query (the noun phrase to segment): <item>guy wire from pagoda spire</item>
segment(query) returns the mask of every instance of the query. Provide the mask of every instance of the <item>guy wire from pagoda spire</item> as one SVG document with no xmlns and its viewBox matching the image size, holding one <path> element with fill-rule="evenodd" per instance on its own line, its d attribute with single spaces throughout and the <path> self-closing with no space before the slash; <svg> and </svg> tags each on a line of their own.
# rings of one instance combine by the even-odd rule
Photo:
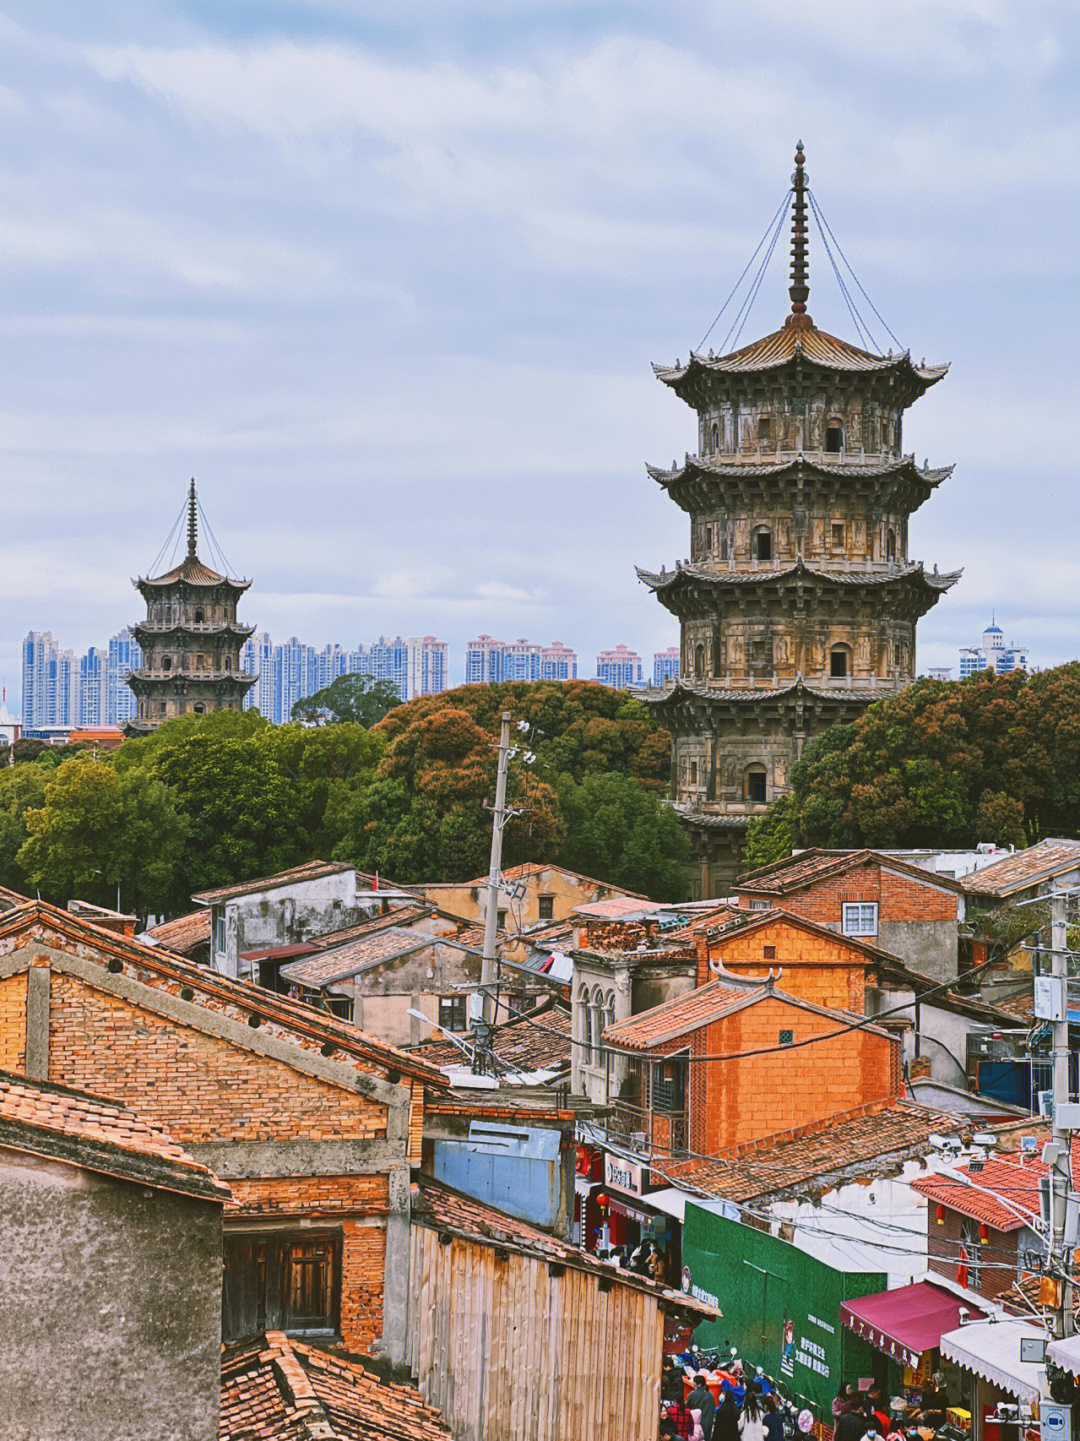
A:
<svg viewBox="0 0 1080 1441">
<path fill-rule="evenodd" d="M 792 178 L 792 190 L 794 198 L 792 217 L 791 276 L 792 283 L 788 291 L 792 302 L 792 314 L 787 323 L 795 328 L 806 328 L 813 324 L 806 312 L 806 304 L 809 294 L 807 240 L 808 239 L 806 189 L 809 178 L 805 170 L 805 158 L 802 142 L 798 141 L 796 149 L 795 168 Z"/>
<path fill-rule="evenodd" d="M 197 552 L 197 501 L 195 481 L 193 477 L 190 482 L 188 498 L 188 553 L 189 557 L 195 557 Z"/>
</svg>

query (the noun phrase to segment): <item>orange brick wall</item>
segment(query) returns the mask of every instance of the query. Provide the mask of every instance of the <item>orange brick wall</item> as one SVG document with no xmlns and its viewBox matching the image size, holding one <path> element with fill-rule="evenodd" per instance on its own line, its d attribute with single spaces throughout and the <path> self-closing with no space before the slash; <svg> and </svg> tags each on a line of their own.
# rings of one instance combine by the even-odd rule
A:
<svg viewBox="0 0 1080 1441">
<path fill-rule="evenodd" d="M 708 940 L 708 959 L 699 956 L 698 985 L 704 984 L 715 977 L 708 967 L 708 960 L 718 962 L 737 975 L 752 978 L 766 978 L 771 970 L 782 970 L 777 987 L 801 999 L 826 1007 L 836 1007 L 864 1014 L 866 956 L 837 937 L 815 936 L 779 919 L 749 931 L 715 936 Z M 770 946 L 775 949 L 775 957 L 767 959 L 763 952 Z"/>
<path fill-rule="evenodd" d="M 27 979 L 25 973 L 0 981 L 0 1069 L 21 1072 L 26 1068 L 26 1005 Z"/>
<path fill-rule="evenodd" d="M 1007 1290 L 1017 1278 L 1017 1232 L 1003 1233 L 991 1228 L 988 1232 L 988 1240 L 981 1253 L 983 1263 L 980 1286 L 976 1288 L 970 1285 L 973 1279 L 969 1272 L 969 1286 L 990 1300 Z M 962 1241 L 963 1218 L 956 1212 L 946 1207 L 943 1224 L 938 1225 L 935 1218 L 935 1203 L 928 1202 L 928 1269 L 956 1282 Z"/>
<path fill-rule="evenodd" d="M 691 1150 L 719 1157 L 751 1142 L 807 1127 L 899 1095 L 901 1076 L 899 1043 L 862 1029 L 796 1049 L 772 1049 L 766 1054 L 729 1062 L 698 1063 L 691 1066 Z M 780 1030 L 792 1030 L 794 1042 L 836 1031 L 838 1023 L 835 1017 L 823 1016 L 769 998 L 722 1019 L 694 1034 L 693 1055 L 714 1056 L 777 1047 Z"/>
<path fill-rule="evenodd" d="M 349 1177 L 314 1177 L 230 1182 L 234 1200 L 226 1206 L 226 1227 L 232 1218 L 300 1216 L 315 1220 L 342 1218 L 341 1308 L 340 1321 L 342 1338 L 347 1349 L 364 1353 L 382 1333 L 385 1227 L 347 1217 L 385 1215 L 388 1203 L 388 1186 L 386 1176 L 353 1176 Z"/>
<path fill-rule="evenodd" d="M 162 1126 L 181 1144 L 216 1140 L 361 1139 L 385 1134 L 385 1110 L 363 1097 L 300 1073 L 280 1062 L 245 1051 L 227 1041 L 205 1035 L 92 988 L 74 978 L 53 973 L 50 1023 L 49 1079 L 126 1102 L 142 1116 Z"/>
<path fill-rule="evenodd" d="M 839 924 L 842 918 L 841 905 L 850 902 L 876 902 L 879 907 L 879 923 L 914 921 L 956 921 L 958 911 L 958 896 L 951 891 L 922 883 L 899 873 L 883 871 L 878 863 L 868 863 L 834 878 L 824 880 L 801 891 L 778 898 L 775 903 L 783 909 L 821 924 Z M 749 906 L 751 894 L 740 894 L 740 904 Z"/>
</svg>

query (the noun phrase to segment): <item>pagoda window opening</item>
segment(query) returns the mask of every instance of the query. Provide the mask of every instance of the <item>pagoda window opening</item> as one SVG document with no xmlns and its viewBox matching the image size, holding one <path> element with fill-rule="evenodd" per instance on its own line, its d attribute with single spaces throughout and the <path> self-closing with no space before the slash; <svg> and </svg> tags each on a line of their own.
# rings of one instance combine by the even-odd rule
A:
<svg viewBox="0 0 1080 1441">
<path fill-rule="evenodd" d="M 772 560 L 772 533 L 767 527 L 760 527 L 755 530 L 752 539 L 753 558 L 759 562 Z"/>
<path fill-rule="evenodd" d="M 893 529 L 889 529 L 887 533 L 886 542 L 886 557 L 888 561 L 894 561 L 896 557 L 896 535 Z"/>
<path fill-rule="evenodd" d="M 847 678 L 851 673 L 851 660 L 852 654 L 850 646 L 840 644 L 832 647 L 830 653 L 830 677 L 836 679 Z"/>
<path fill-rule="evenodd" d="M 204 612 L 202 608 L 197 608 L 194 613 L 194 624 L 204 624 Z"/>
<path fill-rule="evenodd" d="M 705 527 L 705 550 L 707 555 L 711 555 L 713 548 L 713 527 L 710 525 Z"/>
<path fill-rule="evenodd" d="M 751 804 L 764 804 L 767 800 L 767 774 L 765 766 L 760 763 L 754 763 L 747 767 L 744 773 L 744 796 L 746 801 Z"/>
<path fill-rule="evenodd" d="M 699 644 L 695 646 L 694 659 L 694 673 L 696 678 L 703 678 L 705 673 L 705 653 L 703 644 Z"/>
<path fill-rule="evenodd" d="M 223 662 L 223 667 L 226 672 L 231 672 L 231 657 L 225 656 Z"/>
<path fill-rule="evenodd" d="M 716 422 L 712 422 L 710 433 L 710 439 L 711 449 L 713 453 L 718 453 L 720 449 L 720 434 L 719 427 Z"/>
<path fill-rule="evenodd" d="M 769 446 L 771 439 L 771 419 L 768 417 L 760 417 L 758 421 L 758 438 L 759 446 L 765 447 Z"/>
<path fill-rule="evenodd" d="M 831 540 L 833 548 L 843 550 L 845 543 L 845 527 L 843 522 L 833 522 L 831 526 Z"/>
<path fill-rule="evenodd" d="M 203 714 L 205 711 L 204 703 L 200 702 L 195 702 L 192 707 L 193 712 L 196 714 Z"/>
<path fill-rule="evenodd" d="M 689 764 L 689 781 L 691 785 L 698 785 L 698 765 L 696 760 L 691 760 Z"/>
<path fill-rule="evenodd" d="M 831 420 L 826 427 L 825 442 L 825 452 L 839 454 L 843 449 L 843 426 L 839 421 Z"/>
</svg>

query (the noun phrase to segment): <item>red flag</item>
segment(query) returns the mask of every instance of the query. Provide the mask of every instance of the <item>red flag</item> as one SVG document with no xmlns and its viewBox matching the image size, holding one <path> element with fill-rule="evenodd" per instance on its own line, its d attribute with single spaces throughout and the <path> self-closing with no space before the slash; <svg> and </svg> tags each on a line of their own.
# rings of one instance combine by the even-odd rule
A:
<svg viewBox="0 0 1080 1441">
<path fill-rule="evenodd" d="M 962 1246 L 960 1254 L 960 1263 L 957 1268 L 956 1277 L 956 1282 L 962 1286 L 967 1287 L 969 1274 L 969 1258 L 966 1246 Z"/>
</svg>

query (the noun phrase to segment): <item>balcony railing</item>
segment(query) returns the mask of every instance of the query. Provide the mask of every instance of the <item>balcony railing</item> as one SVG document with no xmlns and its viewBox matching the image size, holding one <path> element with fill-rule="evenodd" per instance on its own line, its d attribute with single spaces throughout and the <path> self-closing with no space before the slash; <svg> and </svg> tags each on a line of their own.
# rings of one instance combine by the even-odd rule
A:
<svg viewBox="0 0 1080 1441">
<path fill-rule="evenodd" d="M 685 1108 L 675 1110 L 647 1109 L 619 1101 L 601 1124 L 614 1142 L 636 1153 L 658 1159 L 671 1159 L 687 1154 L 689 1139 L 688 1115 Z"/>
</svg>

